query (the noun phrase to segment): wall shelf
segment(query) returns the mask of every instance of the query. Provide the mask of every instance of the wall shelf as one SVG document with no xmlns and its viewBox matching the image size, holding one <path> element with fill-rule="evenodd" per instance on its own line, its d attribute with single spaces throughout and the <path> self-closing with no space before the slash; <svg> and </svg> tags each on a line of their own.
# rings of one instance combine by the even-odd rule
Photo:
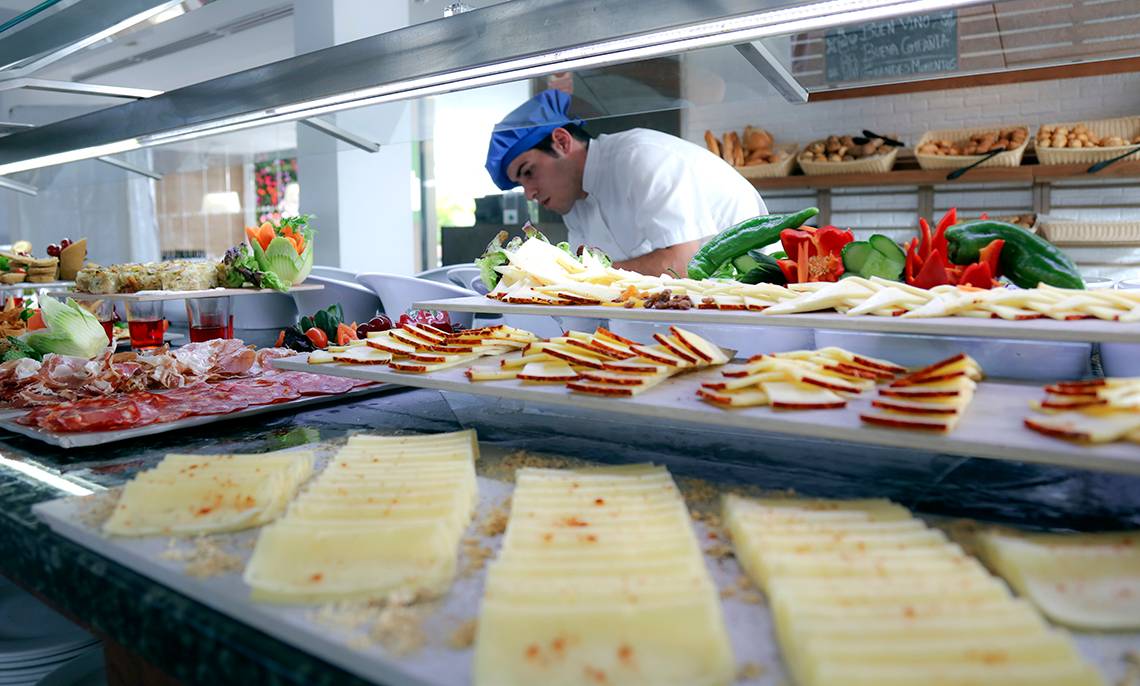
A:
<svg viewBox="0 0 1140 686">
<path fill-rule="evenodd" d="M 756 188 L 763 190 L 781 189 L 898 186 L 933 186 L 990 183 L 1044 183 L 1062 180 L 1089 180 L 1131 178 L 1140 177 L 1140 161 L 1121 161 L 1095 174 L 1085 173 L 1090 164 L 1048 165 L 1033 164 L 1004 168 L 978 168 L 970 171 L 955 181 L 946 181 L 946 175 L 951 170 L 925 170 L 918 168 L 912 157 L 907 160 L 901 159 L 895 170 L 886 173 L 870 174 L 794 175 L 793 176 L 749 179 Z"/>
</svg>

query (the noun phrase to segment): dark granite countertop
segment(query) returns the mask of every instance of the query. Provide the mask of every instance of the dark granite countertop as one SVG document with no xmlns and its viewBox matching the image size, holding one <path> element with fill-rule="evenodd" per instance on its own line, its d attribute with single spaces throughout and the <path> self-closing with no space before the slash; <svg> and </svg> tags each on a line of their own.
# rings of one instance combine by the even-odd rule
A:
<svg viewBox="0 0 1140 686">
<path fill-rule="evenodd" d="M 826 441 L 718 430 L 644 420 L 636 426 L 604 415 L 423 390 L 404 390 L 296 413 L 271 414 L 95 448 L 66 451 L 13 435 L 0 435 L 0 453 L 5 458 L 88 484 L 113 488 L 170 452 L 258 452 L 339 438 L 359 430 L 433 432 L 476 427 L 482 440 L 511 448 L 579 456 L 606 462 L 653 461 L 668 465 L 674 474 L 748 483 L 830 497 L 885 496 L 925 513 L 996 520 L 1031 527 L 1101 529 L 1140 528 L 1140 478 L 893 449 L 850 446 Z M 190 600 L 142 576 L 55 535 L 30 512 L 33 504 L 64 495 L 60 490 L 0 462 L 0 572 L 186 684 L 359 684 L 365 682 L 308 654 Z"/>
</svg>

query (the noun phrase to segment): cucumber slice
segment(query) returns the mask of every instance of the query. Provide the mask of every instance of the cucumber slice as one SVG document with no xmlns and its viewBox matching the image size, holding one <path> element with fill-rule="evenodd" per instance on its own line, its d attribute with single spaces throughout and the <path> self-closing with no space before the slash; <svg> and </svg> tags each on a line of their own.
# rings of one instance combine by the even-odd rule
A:
<svg viewBox="0 0 1140 686">
<path fill-rule="evenodd" d="M 746 256 L 757 265 L 748 271 L 742 271 L 742 275 L 737 277 L 738 281 L 749 284 L 764 283 L 771 283 L 779 285 L 786 285 L 786 279 L 776 260 L 770 256 L 761 252 L 759 249 L 749 250 Z"/>
<path fill-rule="evenodd" d="M 739 273 L 743 274 L 747 273 L 760 266 L 757 260 L 752 257 L 747 253 L 746 253 L 732 259 L 732 263 Z"/>
<path fill-rule="evenodd" d="M 891 258 L 876 250 L 872 250 L 858 272 L 862 277 L 869 278 L 876 276 L 890 280 L 900 280 L 904 266 L 903 264 L 894 262 Z"/>
<path fill-rule="evenodd" d="M 878 234 L 874 234 L 868 240 L 869 244 L 877 251 L 892 261 L 905 266 L 906 257 L 904 251 L 896 242 L 884 235 Z"/>
<path fill-rule="evenodd" d="M 861 273 L 863 266 L 867 260 L 875 251 L 871 244 L 865 241 L 856 241 L 847 244 L 842 250 L 842 260 L 845 272 L 850 272 Z"/>
</svg>

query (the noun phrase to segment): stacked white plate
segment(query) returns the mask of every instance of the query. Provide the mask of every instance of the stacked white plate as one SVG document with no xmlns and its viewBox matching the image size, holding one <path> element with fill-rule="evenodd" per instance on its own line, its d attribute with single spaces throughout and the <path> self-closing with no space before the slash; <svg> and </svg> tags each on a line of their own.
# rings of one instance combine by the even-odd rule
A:
<svg viewBox="0 0 1140 686">
<path fill-rule="evenodd" d="M 0 579 L 0 686 L 32 686 L 63 664 L 79 656 L 97 644 L 97 639 L 16 586 Z"/>
</svg>

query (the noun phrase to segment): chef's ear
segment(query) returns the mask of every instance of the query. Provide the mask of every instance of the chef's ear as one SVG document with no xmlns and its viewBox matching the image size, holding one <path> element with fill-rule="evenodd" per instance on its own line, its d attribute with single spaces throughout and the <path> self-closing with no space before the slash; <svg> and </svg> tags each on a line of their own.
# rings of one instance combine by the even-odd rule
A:
<svg viewBox="0 0 1140 686">
<path fill-rule="evenodd" d="M 551 132 L 552 148 L 561 156 L 565 156 L 570 153 L 574 140 L 572 134 L 565 128 L 560 127 L 555 129 Z"/>
</svg>

